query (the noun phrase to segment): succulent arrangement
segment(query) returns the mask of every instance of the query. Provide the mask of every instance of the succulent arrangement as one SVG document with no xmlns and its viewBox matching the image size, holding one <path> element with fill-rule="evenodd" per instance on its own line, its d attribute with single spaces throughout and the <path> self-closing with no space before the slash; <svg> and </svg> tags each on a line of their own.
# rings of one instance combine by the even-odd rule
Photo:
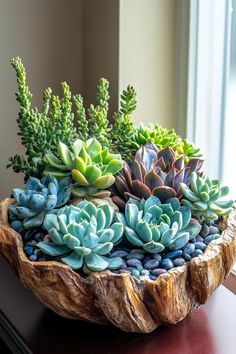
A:
<svg viewBox="0 0 236 354">
<path fill-rule="evenodd" d="M 164 129 L 159 124 L 135 127 L 131 117 L 137 105 L 135 89 L 130 85 L 121 94 L 120 107 L 109 121 L 109 82 L 105 79 L 100 79 L 97 86 L 97 103 L 89 106 L 86 112 L 81 94 L 72 95 L 69 86 L 62 82 L 62 97 L 54 95 L 49 87 L 44 91 L 42 110 L 32 107 L 32 96 L 26 83 L 26 73 L 20 58 L 13 58 L 11 62 L 17 74 L 18 91 L 16 95 L 20 106 L 19 116 L 17 120 L 22 143 L 26 149 L 25 156 L 16 155 L 10 158 L 10 164 L 16 172 L 23 172 L 25 176 L 25 189 L 15 188 L 12 193 L 14 199 L 8 209 L 9 225 L 21 235 L 26 256 L 33 262 L 52 260 L 63 263 L 85 277 L 92 272 L 108 271 L 117 274 L 127 273 L 137 278 L 144 277 L 153 280 L 175 267 L 180 266 L 203 253 L 209 243 L 221 236 L 219 224 L 223 216 L 227 216 L 232 209 L 233 201 L 224 199 L 229 192 L 228 187 L 221 187 L 219 180 L 210 180 L 202 171 L 203 161 L 200 150 L 192 144 L 178 136 L 173 129 Z M 108 199 L 111 195 L 113 203 Z"/>
<path fill-rule="evenodd" d="M 130 85 L 122 92 L 120 102 L 120 109 L 112 115 L 112 124 L 109 119 L 109 84 L 107 80 L 103 78 L 100 79 L 97 86 L 97 105 L 91 104 L 88 109 L 88 115 L 86 115 L 86 111 L 83 104 L 83 97 L 79 94 L 72 95 L 69 86 L 66 82 L 62 82 L 62 97 L 53 94 L 51 88 L 46 88 L 43 93 L 43 99 L 42 108 L 32 107 L 32 95 L 26 82 L 26 72 L 23 64 L 19 56 L 11 59 L 11 64 L 16 71 L 18 90 L 16 97 L 20 105 L 19 115 L 17 120 L 22 144 L 26 147 L 26 156 L 16 155 L 10 158 L 7 167 L 12 167 L 15 172 L 24 172 L 26 181 L 31 176 L 42 178 L 46 163 L 45 156 L 48 152 L 52 152 L 58 157 L 58 153 L 57 146 L 59 142 L 63 143 L 68 146 L 76 139 L 86 140 L 90 138 L 97 138 L 103 147 L 107 147 L 112 153 L 120 153 L 124 159 L 131 157 L 140 146 L 148 142 L 154 142 L 160 149 L 168 146 L 172 147 L 175 151 L 186 154 L 187 157 L 199 157 L 199 149 L 195 148 L 176 134 L 174 130 L 168 130 L 163 128 L 158 125 L 151 125 L 148 127 L 141 126 L 136 128 L 132 120 L 132 114 L 136 108 L 136 90 Z"/>
</svg>

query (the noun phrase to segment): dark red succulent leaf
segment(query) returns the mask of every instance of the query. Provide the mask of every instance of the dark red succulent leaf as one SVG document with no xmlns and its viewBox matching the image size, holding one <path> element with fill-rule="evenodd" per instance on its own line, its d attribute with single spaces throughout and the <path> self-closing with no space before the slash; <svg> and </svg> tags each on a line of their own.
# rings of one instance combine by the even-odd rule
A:
<svg viewBox="0 0 236 354">
<path fill-rule="evenodd" d="M 189 166 L 190 170 L 190 173 L 195 172 L 199 172 L 199 171 L 201 168 L 204 162 L 204 160 L 196 158 L 193 158 L 189 160 L 186 166 L 188 168 Z"/>
<path fill-rule="evenodd" d="M 143 178 L 142 174 L 141 165 L 138 161 L 134 159 L 134 160 L 132 164 L 131 169 L 132 177 L 139 180 L 139 181 L 143 182 Z"/>
<path fill-rule="evenodd" d="M 165 163 L 167 169 L 173 168 L 172 167 L 172 166 L 175 160 L 175 154 L 172 148 L 168 147 L 165 148 L 159 151 L 157 155 L 158 155 L 158 161 L 162 156 Z"/>
<path fill-rule="evenodd" d="M 144 177 L 146 174 L 147 173 L 145 169 L 143 161 L 142 163 L 141 161 L 140 166 L 142 175 L 142 179 L 143 181 Z"/>
<path fill-rule="evenodd" d="M 176 174 L 173 181 L 173 188 L 177 191 L 178 191 L 180 183 L 183 183 L 185 174 L 185 170 L 183 169 L 178 172 Z"/>
<path fill-rule="evenodd" d="M 175 160 L 175 161 L 173 165 L 173 167 L 177 169 L 177 170 L 181 170 L 183 169 L 185 165 L 184 166 L 184 161 L 185 155 L 182 155 L 182 156 Z"/>
<path fill-rule="evenodd" d="M 163 186 L 163 182 L 160 176 L 157 174 L 152 170 L 146 174 L 144 178 L 144 182 L 148 187 L 151 191 L 155 188 L 159 186 Z"/>
<path fill-rule="evenodd" d="M 157 160 L 157 155 L 155 151 L 153 150 L 148 149 L 144 146 L 143 146 L 136 152 L 135 156 L 135 160 L 140 163 L 143 162 L 145 170 L 148 172 L 150 169 L 153 163 L 155 163 Z"/>
<path fill-rule="evenodd" d="M 160 156 L 162 157 L 155 162 L 153 167 L 155 171 L 157 169 L 166 170 L 166 164 L 165 164 L 163 156 Z"/>
<path fill-rule="evenodd" d="M 149 142 L 144 145 L 145 147 L 145 148 L 155 151 L 157 154 L 159 151 L 159 150 L 157 146 L 152 142 Z"/>
<path fill-rule="evenodd" d="M 132 188 L 132 182 L 131 171 L 129 166 L 127 162 L 124 162 L 124 165 L 122 171 L 118 174 L 121 175 L 119 174 L 123 175 L 123 176 L 130 188 Z"/>
<path fill-rule="evenodd" d="M 131 198 L 132 198 L 139 201 L 142 199 L 133 194 L 128 192 L 125 192 L 124 195 L 126 200 L 128 201 L 130 197 Z"/>
<path fill-rule="evenodd" d="M 120 210 L 124 210 L 126 202 L 126 200 L 125 200 L 120 197 L 116 195 L 115 194 L 112 198 L 113 202 L 118 206 Z"/>
<path fill-rule="evenodd" d="M 173 184 L 176 173 L 177 173 L 175 169 L 170 170 L 168 173 L 167 173 L 165 177 L 164 184 L 166 186 L 173 187 Z"/>
<path fill-rule="evenodd" d="M 176 193 L 174 189 L 170 187 L 166 186 L 161 186 L 163 187 L 156 187 L 152 192 L 153 195 L 157 197 L 163 202 L 165 202 L 165 200 L 172 197 L 176 197 Z"/>
<path fill-rule="evenodd" d="M 133 191 L 135 195 L 142 199 L 142 198 L 147 199 L 150 195 L 151 197 L 151 190 L 143 183 L 138 180 L 134 180 L 132 183 L 132 185 Z"/>
<path fill-rule="evenodd" d="M 166 174 L 166 173 L 159 169 L 158 174 L 157 172 L 158 176 L 162 179 L 163 182 L 165 180 Z"/>
<path fill-rule="evenodd" d="M 126 192 L 131 192 L 131 190 L 125 178 L 120 173 L 117 177 L 116 175 L 115 186 L 117 190 L 118 190 L 119 194 L 123 195 L 125 191 Z"/>
<path fill-rule="evenodd" d="M 185 167 L 184 171 L 185 169 L 185 171 L 183 183 L 186 183 L 184 184 L 188 185 L 190 184 L 191 176 L 192 173 L 190 167 Z"/>
</svg>

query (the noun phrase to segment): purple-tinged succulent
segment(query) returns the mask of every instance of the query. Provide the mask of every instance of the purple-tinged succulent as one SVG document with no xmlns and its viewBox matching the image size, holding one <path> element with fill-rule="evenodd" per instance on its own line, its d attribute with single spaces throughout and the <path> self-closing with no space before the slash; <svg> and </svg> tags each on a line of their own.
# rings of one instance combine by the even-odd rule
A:
<svg viewBox="0 0 236 354">
<path fill-rule="evenodd" d="M 130 197 L 137 200 L 146 199 L 153 195 L 157 197 L 163 202 L 169 198 L 176 197 L 180 199 L 182 196 L 182 192 L 180 188 L 180 183 L 183 183 L 189 186 L 192 172 L 195 172 L 201 175 L 200 170 L 203 163 L 203 159 L 194 158 L 190 159 L 186 165 L 184 160 L 185 154 L 178 158 L 177 159 L 172 148 L 166 147 L 165 149 L 159 150 L 154 143 L 147 143 L 137 151 L 134 158 L 128 163 L 126 162 L 121 172 L 117 175 L 114 187 L 112 187 L 113 197 L 114 202 L 121 208 L 123 209 L 125 204 Z"/>
</svg>

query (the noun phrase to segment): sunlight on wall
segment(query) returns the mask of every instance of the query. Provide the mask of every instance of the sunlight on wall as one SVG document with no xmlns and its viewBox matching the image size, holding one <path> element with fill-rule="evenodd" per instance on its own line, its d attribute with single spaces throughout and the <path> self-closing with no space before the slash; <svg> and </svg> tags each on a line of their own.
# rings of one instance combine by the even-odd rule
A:
<svg viewBox="0 0 236 354">
<path fill-rule="evenodd" d="M 155 123 L 159 123 L 164 126 L 170 128 L 174 126 L 174 99 L 175 77 L 175 47 L 176 15 L 176 2 L 171 0 L 121 0 L 120 5 L 120 48 L 119 59 L 120 73 L 119 92 L 123 89 L 130 83 L 136 88 L 138 105 L 136 110 L 133 116 L 137 125 L 141 122 L 146 124 L 148 122 Z"/>
</svg>

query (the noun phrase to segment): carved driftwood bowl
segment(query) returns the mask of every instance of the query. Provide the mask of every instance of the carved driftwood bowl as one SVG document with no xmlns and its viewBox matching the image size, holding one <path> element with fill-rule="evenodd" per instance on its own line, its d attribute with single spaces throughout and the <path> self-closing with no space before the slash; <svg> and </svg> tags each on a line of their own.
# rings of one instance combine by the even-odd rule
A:
<svg viewBox="0 0 236 354">
<path fill-rule="evenodd" d="M 227 277 L 236 258 L 236 208 L 232 211 L 224 225 L 224 230 L 221 238 L 211 242 L 208 246 L 204 254 L 193 259 L 185 265 L 173 269 L 158 277 L 156 281 L 134 278 L 128 274 L 114 274 L 109 272 L 95 273 L 83 278 L 67 266 L 54 261 L 30 262 L 24 253 L 21 236 L 9 227 L 7 216 L 8 205 L 12 203 L 13 199 L 5 199 L 0 206 L 0 252 L 17 274 L 24 285 L 31 290 L 43 304 L 58 314 L 66 318 L 89 321 L 100 324 L 112 324 L 124 331 L 146 333 L 150 332 L 163 324 L 174 324 L 186 317 L 189 312 L 207 302 L 212 293 L 223 281 Z"/>
</svg>

